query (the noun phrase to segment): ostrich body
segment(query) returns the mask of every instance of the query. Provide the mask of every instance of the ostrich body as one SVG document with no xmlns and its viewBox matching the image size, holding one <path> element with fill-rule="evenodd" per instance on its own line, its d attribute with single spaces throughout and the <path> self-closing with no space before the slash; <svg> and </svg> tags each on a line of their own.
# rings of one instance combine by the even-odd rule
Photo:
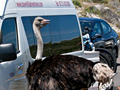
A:
<svg viewBox="0 0 120 90">
<path fill-rule="evenodd" d="M 70 55 L 60 55 L 52 56 L 48 58 L 46 58 L 42 61 L 41 59 L 43 50 L 43 43 L 41 35 L 39 29 L 48 24 L 47 20 L 44 19 L 40 17 L 36 17 L 33 23 L 33 27 L 37 40 L 37 45 L 38 43 L 37 50 L 36 61 L 31 65 L 28 67 L 26 75 L 28 79 L 29 85 L 29 90 L 80 90 L 84 88 L 88 88 L 96 81 L 101 82 L 99 83 L 104 83 L 108 81 L 109 81 L 109 79 L 113 77 L 114 74 L 107 64 L 99 63 L 95 63 L 84 58 L 79 57 Z M 101 70 L 98 69 L 101 68 Z"/>
</svg>

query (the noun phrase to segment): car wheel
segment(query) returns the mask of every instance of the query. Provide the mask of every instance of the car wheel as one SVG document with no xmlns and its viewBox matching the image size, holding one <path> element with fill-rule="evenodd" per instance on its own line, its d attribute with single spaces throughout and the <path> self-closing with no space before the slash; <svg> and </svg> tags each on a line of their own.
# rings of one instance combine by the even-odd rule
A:
<svg viewBox="0 0 120 90">
<path fill-rule="evenodd" d="M 96 48 L 95 51 L 101 51 L 99 52 L 105 55 L 105 56 L 109 58 L 110 62 L 111 62 L 112 68 L 114 71 L 115 73 L 117 69 L 117 65 L 115 56 L 109 51 L 103 48 Z"/>
</svg>

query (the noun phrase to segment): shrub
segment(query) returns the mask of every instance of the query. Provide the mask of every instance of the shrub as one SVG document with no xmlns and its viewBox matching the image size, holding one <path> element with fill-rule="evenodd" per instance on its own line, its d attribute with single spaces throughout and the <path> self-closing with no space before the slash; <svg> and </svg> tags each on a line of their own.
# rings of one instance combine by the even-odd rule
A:
<svg viewBox="0 0 120 90">
<path fill-rule="evenodd" d="M 85 9 L 85 12 L 97 14 L 101 15 L 99 14 L 101 14 L 100 9 L 99 11 L 96 7 L 92 6 L 93 7 L 89 7 Z"/>
<path fill-rule="evenodd" d="M 91 0 L 82 0 L 82 1 L 91 3 L 93 1 Z"/>
<path fill-rule="evenodd" d="M 101 3 L 108 4 L 108 0 L 93 0 L 94 3 Z"/>
<path fill-rule="evenodd" d="M 81 7 L 81 5 L 79 1 L 78 0 L 74 0 L 72 1 L 74 5 Z"/>
</svg>

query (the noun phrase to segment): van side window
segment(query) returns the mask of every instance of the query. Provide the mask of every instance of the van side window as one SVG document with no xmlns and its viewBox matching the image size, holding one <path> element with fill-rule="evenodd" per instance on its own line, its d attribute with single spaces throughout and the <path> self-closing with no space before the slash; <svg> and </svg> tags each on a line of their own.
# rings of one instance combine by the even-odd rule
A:
<svg viewBox="0 0 120 90">
<path fill-rule="evenodd" d="M 50 20 L 50 24 L 47 25 L 40 30 L 44 44 L 43 57 L 54 55 L 56 55 L 64 53 L 72 52 L 82 50 L 82 46 L 80 32 L 76 16 L 72 15 L 64 15 L 60 16 L 40 16 L 46 19 Z M 28 41 L 29 46 L 31 54 L 31 55 L 34 59 L 36 55 L 37 43 L 36 38 L 33 31 L 32 25 L 33 21 L 36 18 L 34 17 L 22 17 L 22 19 L 25 30 Z"/>
<path fill-rule="evenodd" d="M 17 52 L 18 50 L 18 43 L 17 36 L 17 32 L 16 19 L 14 18 L 8 18 L 10 19 L 6 19 L 3 21 L 2 28 L 0 33 L 1 41 L 0 41 L 2 44 L 13 43 L 15 45 L 16 49 Z"/>
</svg>

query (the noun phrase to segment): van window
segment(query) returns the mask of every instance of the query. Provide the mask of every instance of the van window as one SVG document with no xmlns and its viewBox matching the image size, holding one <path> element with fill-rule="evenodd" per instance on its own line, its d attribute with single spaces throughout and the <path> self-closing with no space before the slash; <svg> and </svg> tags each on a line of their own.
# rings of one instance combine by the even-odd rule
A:
<svg viewBox="0 0 120 90">
<path fill-rule="evenodd" d="M 17 32 L 16 19 L 14 18 L 8 18 L 10 19 L 5 19 L 3 22 L 1 32 L 0 34 L 1 40 L 0 42 L 3 44 L 12 43 L 15 45 L 16 49 L 17 52 L 18 50 L 18 45 Z"/>
<path fill-rule="evenodd" d="M 43 57 L 48 56 L 60 54 L 65 53 L 77 51 L 82 49 L 82 45 L 81 40 L 80 32 L 76 16 L 72 15 L 65 15 L 61 16 L 40 16 L 46 19 L 50 20 L 50 24 L 47 25 L 40 30 L 44 44 Z M 31 54 L 33 58 L 36 56 L 37 43 L 36 38 L 33 31 L 32 25 L 33 21 L 36 18 L 34 17 L 22 17 L 23 24 L 24 26 L 28 41 Z"/>
</svg>

